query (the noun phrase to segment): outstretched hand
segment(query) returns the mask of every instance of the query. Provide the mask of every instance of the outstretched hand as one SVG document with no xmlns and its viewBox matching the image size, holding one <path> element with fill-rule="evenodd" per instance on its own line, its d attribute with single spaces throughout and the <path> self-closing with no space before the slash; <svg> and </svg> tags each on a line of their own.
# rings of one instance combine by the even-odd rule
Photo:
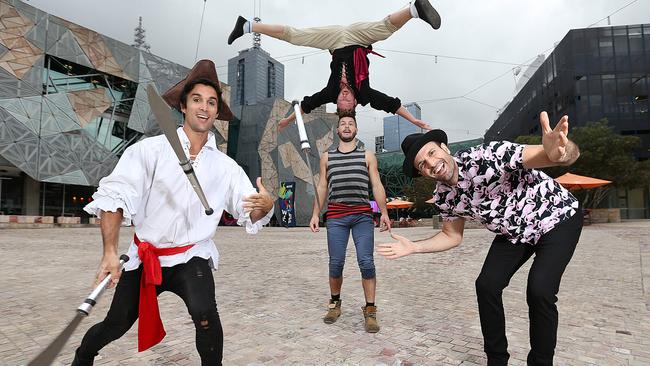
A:
<svg viewBox="0 0 650 366">
<path fill-rule="evenodd" d="M 542 131 L 542 144 L 549 160 L 555 163 L 562 163 L 568 161 L 569 159 L 567 152 L 568 136 L 567 138 L 568 130 L 568 116 L 563 116 L 557 124 L 554 129 L 551 129 L 547 112 L 540 112 L 540 124 Z"/>
<path fill-rule="evenodd" d="M 289 118 L 283 118 L 279 120 L 278 125 L 278 132 L 282 131 L 285 128 L 292 122 Z"/>
<path fill-rule="evenodd" d="M 243 201 L 244 201 L 243 207 L 245 212 L 251 212 L 258 211 L 262 213 L 262 216 L 269 212 L 269 211 L 273 209 L 274 201 L 270 194 L 263 185 L 261 177 L 257 177 L 256 184 L 258 188 L 258 192 L 244 197 Z"/>
<path fill-rule="evenodd" d="M 423 121 L 419 119 L 415 119 L 413 123 L 417 126 L 425 130 L 432 130 L 432 128 L 430 125 Z"/>
<path fill-rule="evenodd" d="M 395 259 L 415 253 L 417 250 L 417 246 L 413 242 L 408 239 L 404 237 L 391 232 L 391 237 L 398 242 L 379 244 L 378 247 L 377 252 L 381 255 L 389 259 Z"/>
</svg>

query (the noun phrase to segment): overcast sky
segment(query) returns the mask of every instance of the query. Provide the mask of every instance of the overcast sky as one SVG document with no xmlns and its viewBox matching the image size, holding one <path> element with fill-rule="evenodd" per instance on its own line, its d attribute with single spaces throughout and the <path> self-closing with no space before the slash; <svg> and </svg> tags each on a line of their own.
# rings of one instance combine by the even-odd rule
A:
<svg viewBox="0 0 650 366">
<path fill-rule="evenodd" d="M 422 21 L 414 19 L 388 39 L 373 46 L 387 58 L 371 57 L 370 79 L 373 88 L 399 98 L 404 102 L 417 101 L 422 106 L 422 118 L 432 126 L 447 130 L 452 142 L 480 137 L 496 118 L 497 110 L 512 98 L 515 86 L 514 65 L 529 62 L 539 53 L 547 53 L 572 29 L 607 25 L 607 20 L 600 20 L 611 14 L 611 25 L 650 23 L 650 0 L 441 0 L 432 2 L 442 16 L 442 27 L 435 31 Z M 155 54 L 188 67 L 194 64 L 204 0 L 29 0 L 30 5 L 129 44 L 133 43 L 133 31 L 142 15 L 151 51 Z M 227 82 L 226 69 L 227 60 L 252 44 L 252 36 L 246 35 L 229 47 L 226 41 L 238 14 L 251 18 L 261 10 L 262 21 L 266 23 L 308 27 L 376 20 L 407 5 L 407 1 L 369 0 L 293 0 L 261 0 L 261 6 L 255 6 L 254 0 L 233 1 L 205 0 L 205 13 L 197 57 L 215 60 L 221 81 Z M 330 55 L 325 52 L 310 54 L 303 59 L 299 55 L 316 50 L 292 45 L 263 36 L 262 47 L 285 65 L 285 100 L 299 99 L 323 88 L 328 79 Z M 369 106 L 358 108 L 359 136 L 368 146 L 374 146 L 374 136 L 383 135 L 382 119 L 387 113 L 373 111 Z M 408 52 L 438 55 L 437 62 L 433 56 L 408 54 Z M 498 61 L 494 62 L 464 60 L 458 58 Z"/>
</svg>

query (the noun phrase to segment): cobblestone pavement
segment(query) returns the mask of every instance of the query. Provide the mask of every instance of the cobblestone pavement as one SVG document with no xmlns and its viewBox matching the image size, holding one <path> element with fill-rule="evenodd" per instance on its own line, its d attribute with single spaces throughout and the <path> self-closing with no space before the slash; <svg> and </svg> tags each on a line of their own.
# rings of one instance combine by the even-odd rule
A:
<svg viewBox="0 0 650 366">
<path fill-rule="evenodd" d="M 326 233 L 311 234 L 306 228 L 287 229 L 266 228 L 256 236 L 247 236 L 241 228 L 220 228 L 216 237 L 222 257 L 219 270 L 214 272 L 219 308 L 225 334 L 224 365 L 485 365 L 473 282 L 478 273 L 492 237 L 485 229 L 466 230 L 464 244 L 446 253 L 413 256 L 394 261 L 376 258 L 378 278 L 377 301 L 381 331 L 373 335 L 363 332 L 362 314 L 363 296 L 353 246 L 349 246 L 342 297 L 343 313 L 338 322 L 328 326 L 321 321 L 328 297 Z M 592 225 L 585 228 L 576 252 L 564 276 L 559 297 L 560 325 L 556 362 L 560 365 L 650 365 L 650 222 L 630 222 L 621 224 Z M 97 228 L 71 229 L 0 230 L 0 251 L 5 261 L 0 273 L 0 365 L 23 365 L 54 338 L 73 316 L 74 310 L 87 294 L 101 254 L 100 236 Z M 161 344 L 141 353 L 136 350 L 137 325 L 122 338 L 106 347 L 97 359 L 97 365 L 199 365 L 194 343 L 194 326 L 181 300 L 171 293 L 160 295 L 161 312 L 168 334 Z M 528 351 L 528 327 L 525 285 L 529 263 L 517 273 L 504 293 L 512 365 L 523 365 Z M 105 315 L 112 295 L 111 289 L 74 334 L 55 364 L 69 364 L 74 350 L 86 330 Z M 413 239 L 429 236 L 435 232 L 428 227 L 395 230 Z M 122 229 L 121 247 L 125 248 L 132 234 L 132 229 Z M 388 242 L 388 235 L 376 233 L 376 242 Z"/>
</svg>

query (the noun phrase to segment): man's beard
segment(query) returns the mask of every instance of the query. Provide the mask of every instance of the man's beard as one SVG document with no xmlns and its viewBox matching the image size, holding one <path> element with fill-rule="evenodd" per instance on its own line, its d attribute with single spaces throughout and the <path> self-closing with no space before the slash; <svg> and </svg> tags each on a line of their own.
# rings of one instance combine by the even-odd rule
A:
<svg viewBox="0 0 650 366">
<path fill-rule="evenodd" d="M 354 133 L 348 138 L 343 137 L 341 133 L 338 133 L 338 135 L 341 141 L 346 143 L 350 142 L 354 140 L 356 136 L 356 133 Z"/>
</svg>

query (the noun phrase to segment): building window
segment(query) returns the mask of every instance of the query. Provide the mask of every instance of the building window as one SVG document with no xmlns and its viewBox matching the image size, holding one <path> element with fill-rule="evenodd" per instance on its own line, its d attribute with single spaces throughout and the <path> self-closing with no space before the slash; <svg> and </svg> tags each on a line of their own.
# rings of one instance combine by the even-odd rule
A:
<svg viewBox="0 0 650 366">
<path fill-rule="evenodd" d="M 623 118 L 629 118 L 633 117 L 634 111 L 634 101 L 632 93 L 632 79 L 628 77 L 624 77 L 627 75 L 620 75 L 617 79 L 617 100 L 619 105 L 620 117 Z"/>
<path fill-rule="evenodd" d="M 616 86 L 616 82 L 615 75 L 607 74 L 602 76 L 602 86 L 603 94 L 604 112 L 606 117 L 613 118 L 618 118 L 618 104 Z"/>
<path fill-rule="evenodd" d="M 375 151 L 376 153 L 380 153 L 384 151 L 384 136 L 378 136 L 376 137 L 375 138 Z"/>
<path fill-rule="evenodd" d="M 116 100 L 125 99 L 129 99 L 123 102 L 123 108 L 128 106 L 127 113 L 132 105 L 132 100 L 137 89 L 137 83 L 81 65 L 50 55 L 46 55 L 45 66 L 43 73 L 43 94 L 62 93 L 98 89 L 108 89 L 108 91 Z"/>
<path fill-rule="evenodd" d="M 240 105 L 245 105 L 245 95 L 244 91 L 245 85 L 245 59 L 239 59 L 237 67 L 237 80 L 236 95 L 236 99 Z"/>
<path fill-rule="evenodd" d="M 600 55 L 601 57 L 606 56 L 612 56 L 614 52 L 613 49 L 613 42 L 610 38 L 605 40 L 600 40 L 599 43 L 600 51 Z"/>
<path fill-rule="evenodd" d="M 275 97 L 276 93 L 276 75 L 275 66 L 270 60 L 267 65 L 267 98 Z"/>
<path fill-rule="evenodd" d="M 546 85 L 548 85 L 553 81 L 555 76 L 554 75 L 553 67 L 554 61 L 554 56 L 552 55 L 550 56 L 551 60 L 547 60 L 545 64 L 546 72 Z"/>
<path fill-rule="evenodd" d="M 632 90 L 633 102 L 635 106 L 635 115 L 647 115 L 648 111 L 648 90 L 647 83 L 648 77 L 644 75 L 640 77 L 634 77 L 632 80 Z"/>
<path fill-rule="evenodd" d="M 642 130 L 623 130 L 621 131 L 621 135 L 650 135 L 650 130 L 646 129 Z"/>
<path fill-rule="evenodd" d="M 630 53 L 634 55 L 643 54 L 643 42 L 641 29 L 640 25 L 636 27 L 629 27 L 629 45 Z"/>
<path fill-rule="evenodd" d="M 99 114 L 79 114 L 77 118 L 82 130 L 118 156 L 129 146 L 137 141 L 143 134 L 128 127 L 128 123 L 132 110 L 138 85 L 137 83 L 53 56 L 47 54 L 43 71 L 43 95 L 49 95 L 59 93 L 66 94 L 80 105 L 71 102 L 73 109 L 79 108 L 83 110 L 85 105 L 96 106 L 102 105 L 96 103 L 107 102 L 105 111 Z M 101 102 L 96 100 L 101 98 Z"/>
</svg>

